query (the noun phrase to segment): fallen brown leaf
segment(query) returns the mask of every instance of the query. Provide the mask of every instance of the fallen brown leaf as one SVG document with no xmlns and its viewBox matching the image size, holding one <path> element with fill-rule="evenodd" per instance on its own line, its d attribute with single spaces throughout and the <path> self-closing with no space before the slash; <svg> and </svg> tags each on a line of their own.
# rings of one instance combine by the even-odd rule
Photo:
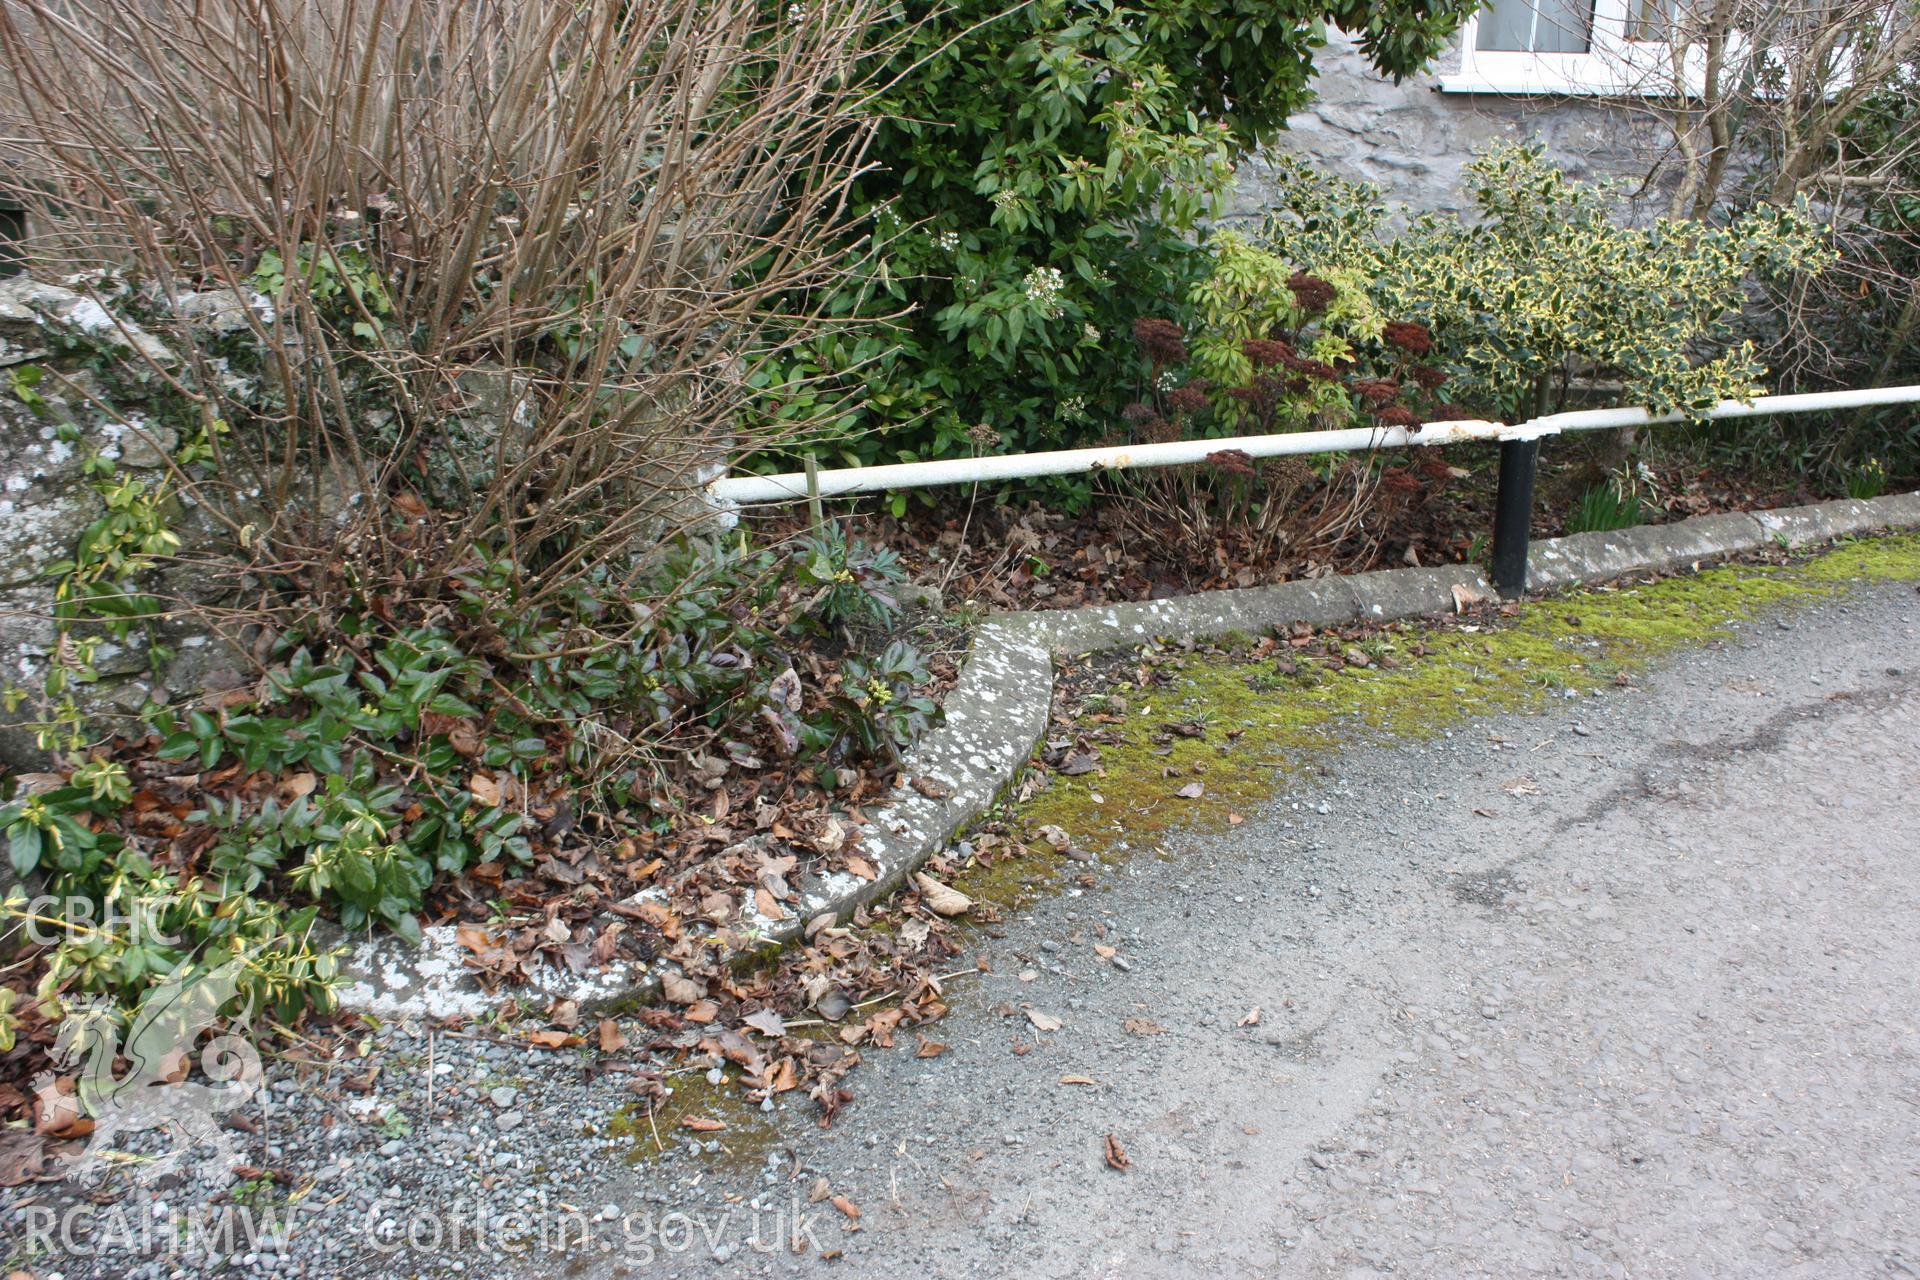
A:
<svg viewBox="0 0 1920 1280">
<path fill-rule="evenodd" d="M 64 1077 L 56 1081 L 54 1088 L 42 1090 L 35 1095 L 34 1132 L 39 1135 L 60 1139 L 85 1137 L 93 1132 L 95 1123 L 93 1119 L 84 1115 L 71 1078 Z"/>
<path fill-rule="evenodd" d="M 477 954 L 482 954 L 494 950 L 498 945 L 493 935 L 481 925 L 468 923 L 456 926 L 456 940 L 458 944 Z"/>
<path fill-rule="evenodd" d="M 786 1031 L 785 1022 L 777 1012 L 771 1009 L 764 1008 L 746 1016 L 743 1020 L 743 1024 L 771 1038 L 778 1038 L 784 1035 Z"/>
<path fill-rule="evenodd" d="M 1104 1155 L 1106 1164 L 1113 1169 L 1124 1172 L 1130 1169 L 1132 1162 L 1125 1150 L 1114 1135 L 1108 1133 L 1104 1140 Z"/>
<path fill-rule="evenodd" d="M 668 1001 L 678 1004 L 689 1005 L 696 1003 L 705 997 L 706 991 L 705 983 L 692 980 L 682 974 L 669 972 L 662 975 L 662 992 Z"/>
<path fill-rule="evenodd" d="M 1489 598 L 1487 594 L 1475 588 L 1459 583 L 1454 583 L 1451 590 L 1455 605 L 1456 613 L 1464 614 L 1471 606 L 1486 602 Z"/>
<path fill-rule="evenodd" d="M 944 916 L 955 916 L 966 913 L 972 906 L 972 900 L 958 891 L 934 879 L 923 872 L 916 872 L 914 878 L 916 884 L 926 905 L 937 914 Z"/>
</svg>

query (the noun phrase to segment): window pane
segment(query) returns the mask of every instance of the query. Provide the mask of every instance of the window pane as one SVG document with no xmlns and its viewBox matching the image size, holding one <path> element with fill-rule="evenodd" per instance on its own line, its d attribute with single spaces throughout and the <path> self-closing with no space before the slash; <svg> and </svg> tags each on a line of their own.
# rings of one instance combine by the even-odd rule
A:
<svg viewBox="0 0 1920 1280">
<path fill-rule="evenodd" d="M 1666 42 L 1679 18 L 1678 0 L 1630 0 L 1627 39 L 1635 41 Z"/>
<path fill-rule="evenodd" d="M 1589 51 L 1595 0 L 1495 0 L 1481 13 L 1475 47 L 1482 50 L 1551 53 L 1583 53 Z"/>
</svg>

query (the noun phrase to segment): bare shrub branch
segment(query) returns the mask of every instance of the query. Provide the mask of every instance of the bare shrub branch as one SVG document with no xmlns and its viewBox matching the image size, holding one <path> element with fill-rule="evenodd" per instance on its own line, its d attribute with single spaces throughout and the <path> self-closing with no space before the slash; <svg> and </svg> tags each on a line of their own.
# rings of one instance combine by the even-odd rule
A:
<svg viewBox="0 0 1920 1280">
<path fill-rule="evenodd" d="M 150 360 L 137 376 L 171 394 L 218 460 L 184 482 L 197 503 L 223 516 L 262 562 L 356 563 L 359 572 L 431 583 L 482 541 L 553 582 L 648 545 L 687 508 L 681 498 L 728 453 L 774 442 L 743 437 L 736 418 L 760 363 L 831 321 L 775 303 L 830 292 L 852 226 L 846 197 L 870 136 L 869 69 L 879 64 L 868 0 L 799 4 L 785 12 L 741 0 L 56 0 L 4 0 L 0 23 L 0 188 L 29 207 L 31 265 L 64 278 L 82 273 L 100 300 L 166 338 L 179 363 Z M 393 518 L 392 501 L 430 507 L 432 536 Z M 204 312 L 223 296 L 229 331 L 209 336 Z"/>
</svg>

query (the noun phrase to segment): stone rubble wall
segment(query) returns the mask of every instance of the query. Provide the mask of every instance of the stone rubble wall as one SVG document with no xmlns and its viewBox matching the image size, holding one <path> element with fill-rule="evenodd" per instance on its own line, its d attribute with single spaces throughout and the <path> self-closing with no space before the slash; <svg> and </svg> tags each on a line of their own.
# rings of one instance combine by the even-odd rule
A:
<svg viewBox="0 0 1920 1280">
<path fill-rule="evenodd" d="M 125 414 L 123 422 L 100 424 L 97 409 L 45 378 L 36 389 L 49 402 L 46 417 L 37 414 L 8 390 L 0 389 L 0 686 L 40 693 L 55 645 L 54 584 L 46 567 L 72 558 L 79 538 L 105 511 L 82 467 L 89 451 L 114 459 L 118 471 L 156 482 L 164 475 L 165 453 L 176 445 L 171 430 L 144 417 L 142 405 L 119 387 L 110 393 L 67 343 L 77 336 L 95 347 L 136 346 L 164 366 L 174 362 L 163 342 L 136 327 L 117 327 L 98 304 L 78 292 L 20 276 L 0 280 L 0 380 L 21 364 L 50 367 Z M 231 660 L 211 638 L 177 621 L 162 621 L 159 638 L 176 654 L 157 676 L 152 672 L 144 629 L 136 629 L 123 644 L 104 640 L 93 655 L 100 681 L 76 689 L 76 702 L 104 728 L 133 724 L 132 717 L 149 697 L 195 690 L 206 672 Z M 44 768 L 48 758 L 22 724 L 37 714 L 31 703 L 11 713 L 0 710 L 0 764 L 20 771 Z M 185 566 L 159 570 L 154 588 L 163 595 L 193 596 L 198 592 Z M 173 524 L 189 543 L 199 529 L 185 512 Z M 78 443 L 61 439 L 56 423 L 70 421 L 83 433 Z"/>
<path fill-rule="evenodd" d="M 1462 171 L 1478 150 L 1499 142 L 1542 144 L 1548 156 L 1576 179 L 1643 178 L 1660 142 L 1658 128 L 1618 106 L 1589 98 L 1448 93 L 1439 90 L 1440 76 L 1459 69 L 1461 56 L 1456 46 L 1429 71 L 1396 83 L 1372 69 L 1351 37 L 1332 31 L 1327 47 L 1315 57 L 1317 100 L 1292 117 L 1274 149 L 1297 153 L 1338 176 L 1381 186 L 1389 203 L 1417 212 L 1454 210 L 1464 203 L 1460 187 Z M 1274 199 L 1274 170 L 1257 156 L 1242 165 L 1223 221 L 1257 221 Z"/>
</svg>

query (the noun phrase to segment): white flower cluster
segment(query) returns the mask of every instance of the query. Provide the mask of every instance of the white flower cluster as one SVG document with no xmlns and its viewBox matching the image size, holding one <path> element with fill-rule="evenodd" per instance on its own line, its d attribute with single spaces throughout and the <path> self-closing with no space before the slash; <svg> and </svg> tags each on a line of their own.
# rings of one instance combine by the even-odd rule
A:
<svg viewBox="0 0 1920 1280">
<path fill-rule="evenodd" d="M 1030 270 L 1024 278 L 1025 293 L 1028 299 L 1038 304 L 1049 318 L 1057 317 L 1061 312 L 1059 298 L 1064 286 L 1064 276 L 1058 268 L 1042 266 Z"/>
<path fill-rule="evenodd" d="M 1162 392 L 1169 392 L 1175 389 L 1181 382 L 1172 370 L 1165 370 L 1159 376 L 1155 385 Z"/>
<path fill-rule="evenodd" d="M 807 11 L 802 5 L 795 3 L 788 6 L 786 10 L 786 18 L 791 25 L 798 26 L 803 25 L 807 19 Z"/>
<path fill-rule="evenodd" d="M 961 242 L 959 232 L 952 230 L 943 230 L 934 237 L 937 247 L 946 252 L 951 253 L 959 250 Z"/>
<path fill-rule="evenodd" d="M 1059 402 L 1058 411 L 1063 418 L 1070 421 L 1080 420 L 1085 414 L 1087 405 L 1084 397 L 1079 395 L 1073 395 Z"/>
<path fill-rule="evenodd" d="M 1003 188 L 995 193 L 992 198 L 992 202 L 996 208 L 1004 209 L 1019 204 L 1022 197 L 1015 191 L 1009 188 Z"/>
</svg>

